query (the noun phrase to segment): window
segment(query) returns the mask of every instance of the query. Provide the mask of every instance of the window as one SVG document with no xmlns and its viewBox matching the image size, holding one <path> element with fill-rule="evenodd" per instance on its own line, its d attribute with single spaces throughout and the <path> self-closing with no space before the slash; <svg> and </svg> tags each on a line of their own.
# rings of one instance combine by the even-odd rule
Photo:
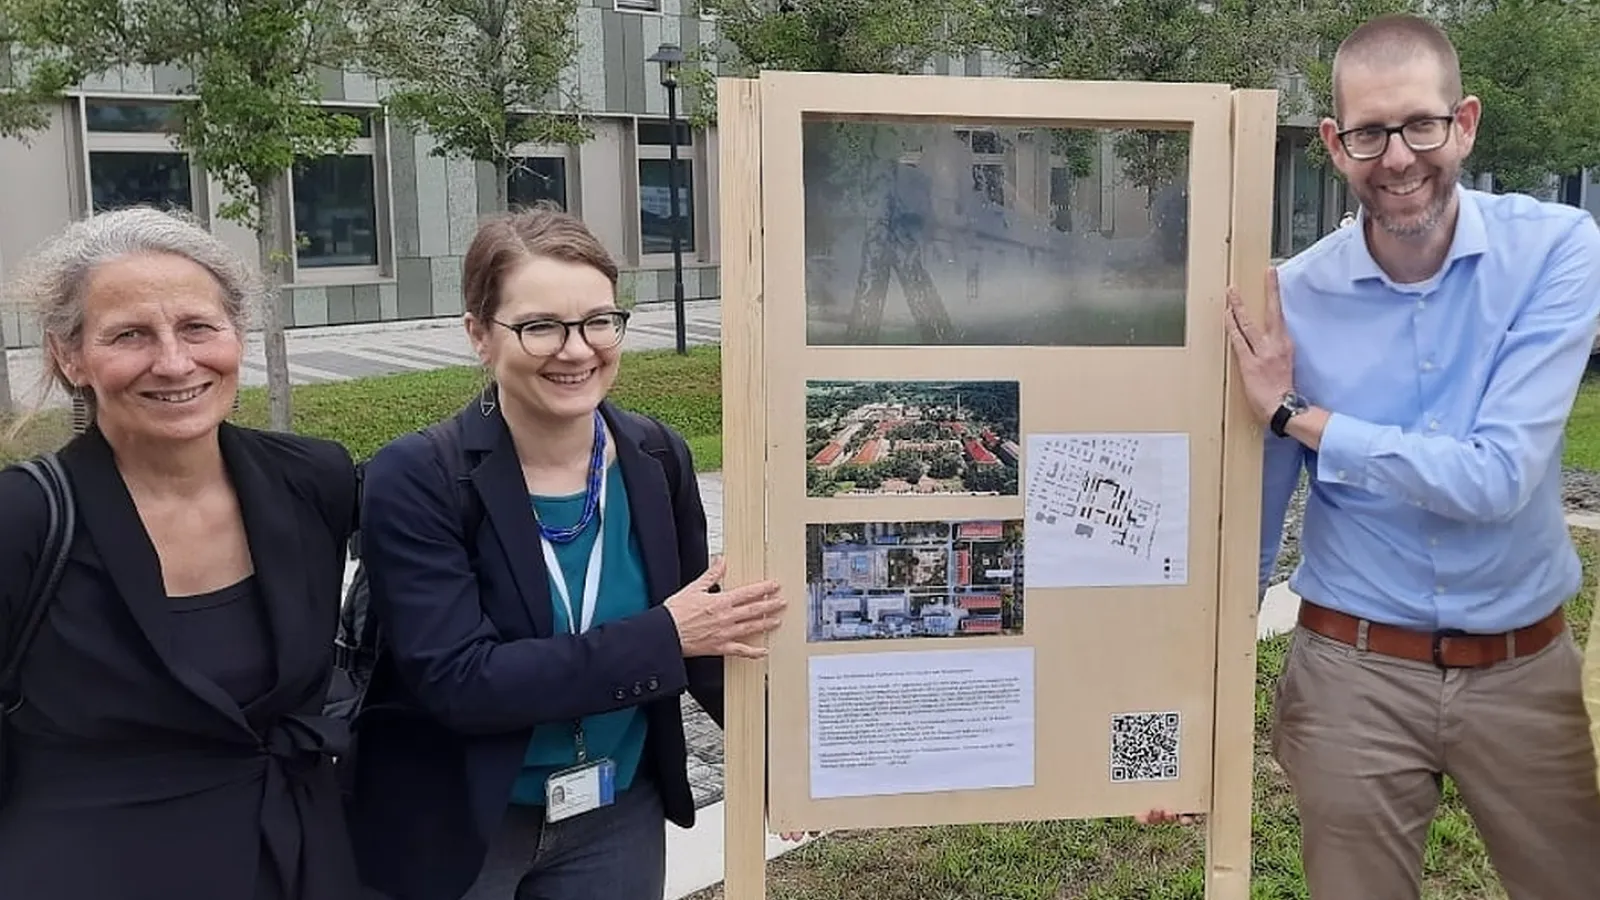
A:
<svg viewBox="0 0 1600 900">
<path fill-rule="evenodd" d="M 365 111 L 351 111 L 361 122 L 360 134 L 342 154 L 297 161 L 292 173 L 293 215 L 297 266 L 302 269 L 369 268 L 375 277 L 379 263 L 377 177 L 371 115 Z"/>
<path fill-rule="evenodd" d="M 170 103 L 85 100 L 83 109 L 88 165 L 89 209 L 95 213 L 138 205 L 148 205 L 165 209 L 195 210 L 197 206 L 192 167 L 188 155 L 178 150 L 171 135 L 178 128 L 177 107 Z"/>
<path fill-rule="evenodd" d="M 564 210 L 570 210 L 567 193 L 566 161 L 563 157 L 545 156 L 513 157 L 507 181 L 507 202 L 510 207 L 531 206 L 541 201 L 551 201 Z"/>
<path fill-rule="evenodd" d="M 625 11 L 650 12 L 658 13 L 662 11 L 660 0 L 615 0 L 615 9 Z"/>
<path fill-rule="evenodd" d="M 640 121 L 637 128 L 641 255 L 663 254 L 672 252 L 671 182 L 674 169 L 670 157 L 674 130 L 665 122 Z M 676 134 L 679 158 L 676 170 L 680 221 L 679 232 L 682 250 L 689 254 L 695 250 L 694 167 L 694 148 L 693 131 L 681 122 Z"/>
</svg>

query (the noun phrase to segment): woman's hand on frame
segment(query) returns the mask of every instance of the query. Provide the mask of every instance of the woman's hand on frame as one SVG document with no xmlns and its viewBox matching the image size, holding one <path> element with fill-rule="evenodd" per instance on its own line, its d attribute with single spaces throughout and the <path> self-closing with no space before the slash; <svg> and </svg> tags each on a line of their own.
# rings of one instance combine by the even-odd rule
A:
<svg viewBox="0 0 1600 900">
<path fill-rule="evenodd" d="M 722 656 L 761 658 L 767 654 L 766 648 L 753 645 L 751 641 L 777 628 L 786 605 L 776 582 L 764 581 L 719 591 L 713 590 L 725 572 L 725 562 L 719 556 L 704 573 L 665 601 L 664 605 L 672 615 L 685 657 Z"/>
</svg>

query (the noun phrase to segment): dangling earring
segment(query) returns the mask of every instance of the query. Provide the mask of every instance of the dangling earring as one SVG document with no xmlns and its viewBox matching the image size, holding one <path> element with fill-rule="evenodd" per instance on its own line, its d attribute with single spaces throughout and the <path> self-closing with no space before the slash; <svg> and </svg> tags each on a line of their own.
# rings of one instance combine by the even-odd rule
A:
<svg viewBox="0 0 1600 900">
<path fill-rule="evenodd" d="M 492 378 L 486 367 L 483 371 L 484 383 L 480 391 L 479 404 L 480 414 L 486 418 L 492 415 L 497 407 L 496 400 L 492 392 L 493 383 Z"/>
</svg>

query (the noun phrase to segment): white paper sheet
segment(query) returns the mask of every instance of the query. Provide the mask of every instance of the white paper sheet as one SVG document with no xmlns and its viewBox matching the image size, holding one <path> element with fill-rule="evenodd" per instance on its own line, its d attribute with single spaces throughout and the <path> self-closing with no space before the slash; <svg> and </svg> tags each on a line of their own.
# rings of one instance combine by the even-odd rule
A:
<svg viewBox="0 0 1600 900">
<path fill-rule="evenodd" d="M 1133 433 L 1037 434 L 1028 436 L 1024 544 L 1024 581 L 1027 588 L 1186 584 L 1189 504 L 1189 450 L 1187 434 Z"/>
<path fill-rule="evenodd" d="M 810 794 L 813 799 L 1032 786 L 1035 778 L 1034 653 L 1032 647 L 823 655 L 810 657 Z"/>
</svg>

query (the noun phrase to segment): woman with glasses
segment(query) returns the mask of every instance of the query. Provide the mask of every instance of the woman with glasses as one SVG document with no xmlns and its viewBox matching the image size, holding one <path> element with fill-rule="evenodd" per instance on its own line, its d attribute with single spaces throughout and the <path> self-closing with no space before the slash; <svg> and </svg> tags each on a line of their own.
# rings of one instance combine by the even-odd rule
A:
<svg viewBox="0 0 1600 900">
<path fill-rule="evenodd" d="M 706 520 L 689 451 L 682 437 L 653 419 L 625 411 L 606 400 L 618 370 L 628 314 L 616 305 L 617 266 L 579 219 L 539 208 L 482 223 L 464 262 L 465 328 L 489 376 L 489 386 L 453 418 L 383 448 L 365 467 L 363 552 L 370 579 L 371 605 L 385 638 L 356 726 L 350 801 L 352 832 L 368 890 L 393 900 L 660 898 L 665 888 L 665 821 L 689 827 L 693 818 L 680 699 L 686 690 L 721 724 L 723 656 L 759 657 L 756 639 L 776 626 L 784 604 L 771 582 L 718 590 L 721 568 L 708 560 Z"/>
</svg>

